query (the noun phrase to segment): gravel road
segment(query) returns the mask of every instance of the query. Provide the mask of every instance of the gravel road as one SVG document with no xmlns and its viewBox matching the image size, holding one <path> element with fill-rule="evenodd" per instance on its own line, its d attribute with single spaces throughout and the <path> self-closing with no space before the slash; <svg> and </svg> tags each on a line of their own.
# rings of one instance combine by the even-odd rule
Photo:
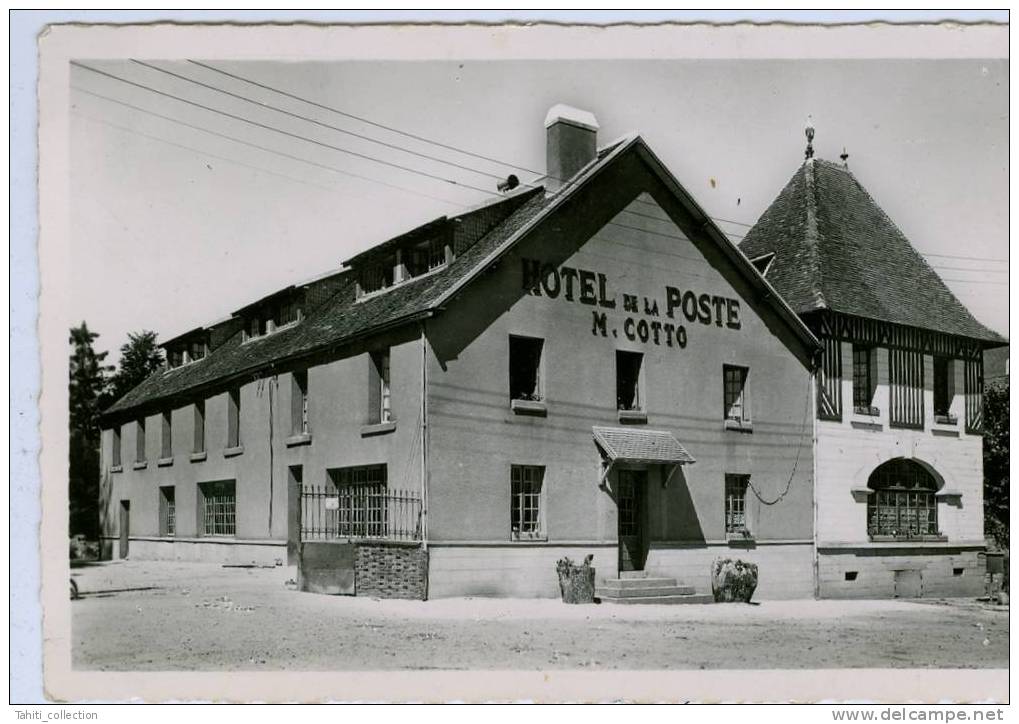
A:
<svg viewBox="0 0 1019 724">
<path fill-rule="evenodd" d="M 949 668 L 1006 668 L 1008 664 L 1008 610 L 968 600 L 886 601 L 763 601 L 759 605 L 721 604 L 667 606 L 566 605 L 554 600 L 459 598 L 420 602 L 325 596 L 294 591 L 285 584 L 295 574 L 292 568 L 228 568 L 213 564 L 127 561 L 85 566 L 71 570 L 83 597 L 72 602 L 73 665 L 77 669 L 117 671 L 208 670 L 576 669 L 581 670 L 676 669 Z"/>
</svg>

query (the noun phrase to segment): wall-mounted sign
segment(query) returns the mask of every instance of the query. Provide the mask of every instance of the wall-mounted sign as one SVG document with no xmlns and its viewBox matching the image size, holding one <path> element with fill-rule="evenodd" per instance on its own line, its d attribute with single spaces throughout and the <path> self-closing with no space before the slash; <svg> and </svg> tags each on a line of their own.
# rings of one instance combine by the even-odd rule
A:
<svg viewBox="0 0 1019 724">
<path fill-rule="evenodd" d="M 649 344 L 684 347 L 687 343 L 687 330 L 683 322 L 737 330 L 741 328 L 739 300 L 729 297 L 679 288 L 666 285 L 660 298 L 625 293 L 615 294 L 605 273 L 564 266 L 560 267 L 524 257 L 522 261 L 522 288 L 532 295 L 541 296 L 612 310 L 620 307 L 626 316 L 620 327 L 612 327 L 607 312 L 593 310 L 592 335 L 619 337 L 619 333 L 629 340 Z"/>
</svg>

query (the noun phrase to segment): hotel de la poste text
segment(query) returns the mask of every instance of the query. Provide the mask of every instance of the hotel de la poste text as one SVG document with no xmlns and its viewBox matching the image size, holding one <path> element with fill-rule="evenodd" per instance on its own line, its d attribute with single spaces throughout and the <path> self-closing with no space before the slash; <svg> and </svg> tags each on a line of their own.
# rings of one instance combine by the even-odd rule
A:
<svg viewBox="0 0 1019 724">
<path fill-rule="evenodd" d="M 547 176 L 531 185 L 508 182 L 493 200 L 454 216 L 441 216 L 345 261 L 341 270 L 276 291 L 217 321 L 164 342 L 168 364 L 103 413 L 101 528 L 104 557 L 297 564 L 309 542 L 333 543 L 354 553 L 336 559 L 354 572 L 347 592 L 419 596 L 558 596 L 555 561 L 592 555 L 602 587 L 635 575 L 674 580 L 667 600 L 709 593 L 712 560 L 733 556 L 759 565 L 759 598 L 977 595 L 983 588 L 982 355 L 1007 341 L 971 316 L 844 164 L 807 157 L 738 246 L 731 242 L 637 133 L 600 146 L 593 114 L 556 105 L 546 117 Z"/>
</svg>

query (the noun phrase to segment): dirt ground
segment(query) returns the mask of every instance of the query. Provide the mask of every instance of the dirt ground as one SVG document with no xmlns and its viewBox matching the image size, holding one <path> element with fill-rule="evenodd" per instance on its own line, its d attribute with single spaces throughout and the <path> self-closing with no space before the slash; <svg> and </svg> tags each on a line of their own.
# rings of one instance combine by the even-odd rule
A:
<svg viewBox="0 0 1019 724">
<path fill-rule="evenodd" d="M 611 604 L 570 606 L 555 600 L 461 598 L 422 602 L 327 596 L 293 591 L 286 584 L 295 569 L 230 568 L 209 564 L 125 561 L 72 568 L 82 597 L 72 602 L 73 667 L 94 670 L 285 670 L 486 669 L 534 670 L 855 668 L 1004 668 L 1008 666 L 1008 610 L 968 600 L 887 601 L 763 601 L 759 605 L 729 604 L 620 606 Z"/>
</svg>

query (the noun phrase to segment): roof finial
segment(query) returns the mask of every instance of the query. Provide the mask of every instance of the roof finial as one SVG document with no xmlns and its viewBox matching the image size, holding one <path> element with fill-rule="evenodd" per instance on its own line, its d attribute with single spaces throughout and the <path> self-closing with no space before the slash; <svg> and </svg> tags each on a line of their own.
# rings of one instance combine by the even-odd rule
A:
<svg viewBox="0 0 1019 724">
<path fill-rule="evenodd" d="M 812 143 L 815 132 L 812 121 L 812 116 L 808 115 L 806 128 L 805 129 L 805 133 L 807 140 L 807 144 L 805 152 L 805 159 L 810 160 L 814 154 Z"/>
<path fill-rule="evenodd" d="M 842 154 L 839 156 L 843 163 L 844 167 L 848 169 L 848 161 L 849 155 L 844 146 Z"/>
</svg>

